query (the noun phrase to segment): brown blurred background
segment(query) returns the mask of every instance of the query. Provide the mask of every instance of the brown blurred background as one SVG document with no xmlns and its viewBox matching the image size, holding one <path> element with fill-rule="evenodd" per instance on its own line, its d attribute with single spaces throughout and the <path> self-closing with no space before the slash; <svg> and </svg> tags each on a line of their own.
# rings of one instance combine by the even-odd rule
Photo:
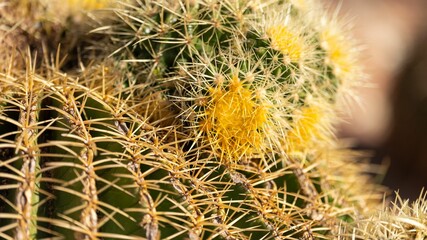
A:
<svg viewBox="0 0 427 240">
<path fill-rule="evenodd" d="M 357 93 L 362 101 L 362 105 L 354 104 L 346 120 L 340 127 L 340 137 L 355 139 L 355 148 L 370 150 L 372 154 L 372 162 L 381 163 L 389 167 L 382 183 L 394 191 L 399 190 L 400 195 L 406 198 L 414 199 L 419 196 L 421 189 L 427 186 L 427 21 L 427 0 L 323 0 L 333 9 L 337 6 L 341 8 L 341 13 L 344 18 L 351 17 L 354 23 L 353 34 L 357 39 L 364 49 L 362 56 L 362 62 L 368 77 L 366 87 L 357 89 Z"/>
</svg>

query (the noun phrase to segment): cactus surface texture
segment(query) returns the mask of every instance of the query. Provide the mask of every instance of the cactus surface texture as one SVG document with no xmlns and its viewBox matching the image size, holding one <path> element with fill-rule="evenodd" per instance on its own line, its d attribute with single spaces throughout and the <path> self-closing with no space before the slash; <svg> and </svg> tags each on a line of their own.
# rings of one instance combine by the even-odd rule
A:
<svg viewBox="0 0 427 240">
<path fill-rule="evenodd" d="M 6 239 L 285 239 L 424 239 L 427 235 L 425 193 L 413 205 L 399 198 L 392 207 L 380 205 L 385 189 L 371 180 L 370 166 L 361 160 L 362 154 L 347 149 L 334 135 L 334 124 L 338 122 L 343 103 L 351 93 L 351 87 L 360 83 L 363 76 L 357 64 L 357 47 L 334 12 L 329 12 L 315 0 L 121 0 L 70 0 L 66 1 L 28 0 L 5 0 L 0 6 L 0 237 Z"/>
</svg>

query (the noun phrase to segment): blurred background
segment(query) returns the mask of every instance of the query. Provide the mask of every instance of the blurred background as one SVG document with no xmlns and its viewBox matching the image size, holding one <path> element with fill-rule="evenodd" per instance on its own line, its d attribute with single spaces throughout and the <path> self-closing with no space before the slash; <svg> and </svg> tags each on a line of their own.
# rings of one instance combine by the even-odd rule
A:
<svg viewBox="0 0 427 240">
<path fill-rule="evenodd" d="M 382 183 L 405 198 L 416 199 L 422 189 L 427 187 L 427 0 L 323 0 L 332 10 L 337 7 L 341 8 L 341 14 L 344 19 L 349 18 L 353 25 L 353 34 L 363 49 L 361 61 L 367 75 L 367 83 L 365 87 L 357 89 L 357 93 L 360 97 L 361 104 L 352 103 L 351 112 L 340 127 L 340 137 L 353 139 L 355 148 L 371 151 L 372 162 L 382 164 L 388 168 Z"/>
</svg>

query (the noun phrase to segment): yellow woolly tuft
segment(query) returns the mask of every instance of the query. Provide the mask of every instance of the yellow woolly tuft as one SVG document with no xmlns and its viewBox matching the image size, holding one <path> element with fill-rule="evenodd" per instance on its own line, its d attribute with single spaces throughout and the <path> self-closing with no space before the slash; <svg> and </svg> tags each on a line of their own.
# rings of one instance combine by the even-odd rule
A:
<svg viewBox="0 0 427 240">
<path fill-rule="evenodd" d="M 291 31 L 288 26 L 281 25 L 277 25 L 268 28 L 266 32 L 267 35 L 270 39 L 272 48 L 279 51 L 284 55 L 292 62 L 299 62 L 305 49 L 303 39 L 297 34 Z"/>
<path fill-rule="evenodd" d="M 286 149 L 289 154 L 300 153 L 304 153 L 307 149 L 311 149 L 314 144 L 319 141 L 324 141 L 327 139 L 327 135 L 323 125 L 323 118 L 325 117 L 322 110 L 317 107 L 304 107 L 301 112 L 300 118 L 295 121 L 292 128 L 288 133 L 286 139 Z"/>
<path fill-rule="evenodd" d="M 222 161 L 226 158 L 236 159 L 234 161 L 245 155 L 259 151 L 263 144 L 263 127 L 267 121 L 267 112 L 266 107 L 257 102 L 251 90 L 245 87 L 241 81 L 237 77 L 233 77 L 226 90 L 221 85 L 210 89 L 210 100 L 206 108 L 205 115 L 205 119 L 202 126 L 215 150 L 218 149 L 221 151 Z"/>
<path fill-rule="evenodd" d="M 321 33 L 321 37 L 322 45 L 326 51 L 327 58 L 326 59 L 328 64 L 330 64 L 333 68 L 334 74 L 338 77 L 342 78 L 346 78 L 352 75 L 355 64 L 354 61 L 355 57 L 353 56 L 354 48 L 349 40 L 343 36 L 343 35 L 338 29 L 330 27 L 326 27 Z"/>
</svg>

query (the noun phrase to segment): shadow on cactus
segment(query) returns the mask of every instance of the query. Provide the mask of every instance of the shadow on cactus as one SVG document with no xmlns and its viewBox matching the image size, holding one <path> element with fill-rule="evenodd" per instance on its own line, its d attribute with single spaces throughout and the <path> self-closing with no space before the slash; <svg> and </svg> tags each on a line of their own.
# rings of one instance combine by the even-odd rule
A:
<svg viewBox="0 0 427 240">
<path fill-rule="evenodd" d="M 342 35 L 337 19 L 328 17 L 314 1 L 273 1 L 266 3 L 255 1 L 108 1 L 98 16 L 99 1 L 69 1 L 67 6 L 71 15 L 85 14 L 100 25 L 93 31 L 102 41 L 86 41 L 92 35 L 78 35 L 82 52 L 97 49 L 97 55 L 70 57 L 65 68 L 59 54 L 50 58 L 54 50 L 45 51 L 43 60 L 35 61 L 35 49 L 30 49 L 24 65 L 13 64 L 13 51 L 7 53 L 0 76 L 0 228 L 0 237 L 8 239 L 324 239 L 368 236 L 360 229 L 374 225 L 366 220 L 372 210 L 380 205 L 382 189 L 370 180 L 368 165 L 358 161 L 359 155 L 343 147 L 333 135 L 333 125 L 338 119 L 337 104 L 354 80 L 360 77 L 353 49 Z M 57 9 L 59 3 L 51 2 L 48 9 Z M 65 35 L 73 33 L 70 27 L 64 27 Z M 422 227 L 424 223 L 418 221 L 415 227 Z M 76 50 L 76 45 L 70 45 L 68 49 Z"/>
</svg>

